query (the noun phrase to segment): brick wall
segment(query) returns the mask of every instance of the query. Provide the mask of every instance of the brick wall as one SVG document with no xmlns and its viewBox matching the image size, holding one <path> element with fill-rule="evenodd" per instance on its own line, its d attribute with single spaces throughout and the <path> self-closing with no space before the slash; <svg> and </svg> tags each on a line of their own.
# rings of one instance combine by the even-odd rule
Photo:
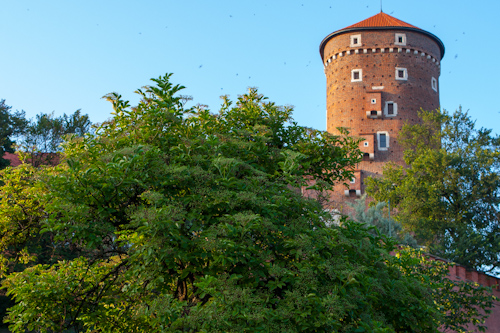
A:
<svg viewBox="0 0 500 333">
<path fill-rule="evenodd" d="M 393 29 L 395 30 L 352 31 L 339 34 L 327 41 L 324 47 L 324 60 L 327 83 L 327 131 L 336 134 L 338 126 L 348 128 L 352 135 L 365 138 L 373 147 L 373 157 L 366 156 L 356 169 L 360 172 L 361 193 L 364 193 L 364 184 L 361 179 L 382 174 L 382 166 L 390 161 L 403 166 L 403 151 L 398 142 L 398 134 L 404 123 L 418 123 L 418 111 L 422 108 L 426 110 L 434 110 L 439 108 L 439 98 L 438 81 L 440 73 L 440 61 L 442 57 L 439 45 L 427 35 L 412 31 Z M 344 212 L 346 198 L 344 185 L 339 184 L 332 193 L 331 207 Z M 396 45 L 396 35 L 404 35 L 406 45 Z M 386 150 L 380 146 L 383 140 L 377 133 L 385 134 Z M 353 36 L 357 36 L 359 44 L 351 46 Z M 389 104 L 392 104 L 392 114 L 389 114 Z M 354 69 L 358 74 L 353 74 Z"/>
</svg>

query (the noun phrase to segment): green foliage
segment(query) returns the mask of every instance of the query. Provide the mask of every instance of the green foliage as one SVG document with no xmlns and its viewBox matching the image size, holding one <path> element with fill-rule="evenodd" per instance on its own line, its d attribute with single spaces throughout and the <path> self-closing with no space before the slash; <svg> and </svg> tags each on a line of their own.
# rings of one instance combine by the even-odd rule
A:
<svg viewBox="0 0 500 333">
<path fill-rule="evenodd" d="M 494 270 L 499 267 L 500 251 L 500 226 L 499 222 L 500 184 L 499 170 L 500 162 L 500 138 L 492 135 L 491 130 L 476 129 L 474 123 L 466 113 L 459 110 L 452 115 L 438 112 L 421 112 L 422 124 L 404 127 L 398 138 L 405 149 L 405 161 L 408 169 L 389 164 L 382 178 L 367 180 L 367 192 L 379 202 L 390 200 L 397 208 L 395 219 L 401 223 L 405 230 L 412 232 L 419 243 L 429 247 L 430 252 L 458 263 L 470 268 L 481 270 Z"/>
<path fill-rule="evenodd" d="M 48 203 L 47 191 L 41 179 L 52 171 L 48 169 L 38 169 L 28 164 L 23 164 L 15 168 L 7 168 L 0 171 L 0 183 L 3 184 L 0 189 L 0 279 L 11 273 L 21 271 L 28 267 L 40 264 L 53 264 L 62 259 L 74 257 L 67 245 L 55 243 L 51 233 L 39 234 L 43 222 L 48 216 L 45 208 Z M 10 298 L 6 296 L 3 289 L 0 293 L 0 318 L 6 314 L 6 307 L 13 305 Z"/>
<path fill-rule="evenodd" d="M 73 137 L 64 143 L 64 162 L 41 179 L 46 217 L 42 225 L 43 234 L 54 235 L 53 243 L 77 248 L 81 256 L 49 265 L 37 265 L 9 275 L 2 285 L 16 301 L 6 319 L 13 331 L 59 332 L 69 329 L 79 332 L 373 332 L 436 332 L 443 316 L 437 311 L 429 287 L 410 274 L 403 274 L 399 259 L 388 255 L 394 244 L 384 237 L 371 233 L 361 224 L 345 221 L 342 227 L 325 227 L 329 217 L 318 202 L 302 197 L 299 190 L 309 180 L 315 180 L 319 191 L 327 190 L 336 182 L 351 178 L 354 166 L 359 160 L 358 142 L 346 135 L 336 136 L 303 128 L 291 122 L 291 109 L 279 107 L 269 102 L 253 88 L 233 105 L 226 97 L 220 113 L 215 115 L 202 108 L 185 109 L 178 92 L 184 87 L 170 83 L 170 74 L 153 80 L 155 85 L 137 91 L 143 98 L 135 108 L 115 93 L 106 96 L 113 104 L 115 116 L 96 131 L 81 138 Z"/>
<path fill-rule="evenodd" d="M 32 251 L 27 248 L 32 246 L 37 247 L 37 244 L 31 242 L 35 235 L 38 236 L 40 230 L 41 220 L 46 217 L 44 210 L 44 197 L 41 190 L 41 184 L 37 182 L 40 172 L 36 169 L 28 165 L 24 164 L 17 168 L 8 168 L 0 171 L 0 178 L 3 185 L 0 189 L 0 196 L 2 199 L 0 202 L 0 277 L 4 277 L 8 273 L 17 270 L 14 268 L 20 264 L 27 264 L 35 259 Z"/>
<path fill-rule="evenodd" d="M 19 148 L 24 152 L 28 154 L 27 159 L 35 166 L 46 164 L 50 165 L 58 161 L 58 157 L 55 153 L 61 152 L 61 145 L 66 135 L 73 135 L 78 137 L 82 137 L 86 133 L 90 131 L 91 124 L 88 115 L 82 115 L 79 109 L 72 114 L 55 117 L 54 113 L 48 114 L 39 114 L 33 119 L 28 121 L 19 138 Z"/>
<path fill-rule="evenodd" d="M 417 277 L 423 283 L 429 286 L 432 293 L 432 297 L 438 309 L 443 316 L 441 326 L 441 331 L 465 332 L 469 332 L 469 324 L 473 324 L 476 330 L 483 332 L 487 329 L 484 325 L 484 321 L 491 312 L 493 302 L 499 300 L 492 293 L 491 288 L 482 286 L 474 282 L 469 282 L 458 280 L 451 280 L 449 277 L 449 270 L 452 264 L 433 258 L 422 251 L 409 248 L 402 248 L 397 253 L 396 257 L 400 260 L 399 265 L 405 275 L 411 275 Z"/>
<path fill-rule="evenodd" d="M 1 169 L 9 165 L 11 163 L 9 161 L 2 158 L 5 152 L 13 153 L 14 151 L 13 145 L 14 145 L 13 137 L 17 135 L 23 131 L 26 125 L 23 111 L 17 111 L 14 113 L 10 112 L 11 107 L 5 104 L 5 100 L 1 99 L 0 102 L 0 169 Z"/>
<path fill-rule="evenodd" d="M 351 217 L 353 220 L 371 227 L 376 227 L 372 232 L 379 232 L 384 235 L 393 237 L 399 244 L 415 247 L 417 246 L 415 239 L 408 233 L 403 231 L 400 222 L 388 218 L 388 212 L 383 211 L 387 204 L 384 202 L 380 202 L 367 208 L 366 201 L 367 197 L 365 193 L 360 199 L 355 200 L 354 204 L 347 203 L 353 210 Z"/>
</svg>

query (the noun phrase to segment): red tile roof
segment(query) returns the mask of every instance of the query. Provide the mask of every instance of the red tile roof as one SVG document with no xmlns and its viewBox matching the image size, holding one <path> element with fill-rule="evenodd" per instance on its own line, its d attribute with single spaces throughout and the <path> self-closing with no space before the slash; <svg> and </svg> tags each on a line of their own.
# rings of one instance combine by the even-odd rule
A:
<svg viewBox="0 0 500 333">
<path fill-rule="evenodd" d="M 10 152 L 5 152 L 2 158 L 10 161 L 10 166 L 14 167 L 18 166 L 22 163 L 19 158 L 16 154 L 8 153 Z"/>
<path fill-rule="evenodd" d="M 364 20 L 352 25 L 340 30 L 356 28 L 379 27 L 405 27 L 417 29 L 421 29 L 398 19 L 382 12 L 377 14 Z"/>
<path fill-rule="evenodd" d="M 60 163 L 60 155 L 57 153 L 35 153 L 30 156 L 26 161 L 26 162 L 33 165 L 37 167 L 41 165 L 49 165 L 54 166 Z M 22 164 L 20 159 L 17 154 L 13 154 L 11 153 L 5 152 L 2 158 L 10 161 L 10 167 L 16 167 Z"/>
<path fill-rule="evenodd" d="M 438 37 L 422 29 L 398 19 L 382 12 L 357 23 L 336 31 L 324 38 L 320 45 L 320 53 L 322 60 L 324 57 L 324 47 L 328 41 L 338 35 L 349 32 L 368 30 L 388 30 L 395 29 L 413 31 L 421 33 L 433 39 L 438 45 L 440 49 L 442 59 L 445 50 L 444 45 Z"/>
</svg>

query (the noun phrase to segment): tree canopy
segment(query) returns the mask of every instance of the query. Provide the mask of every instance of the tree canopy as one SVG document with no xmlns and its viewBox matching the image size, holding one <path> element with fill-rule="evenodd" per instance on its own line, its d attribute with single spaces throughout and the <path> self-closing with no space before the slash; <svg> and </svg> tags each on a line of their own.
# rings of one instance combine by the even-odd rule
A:
<svg viewBox="0 0 500 333">
<path fill-rule="evenodd" d="M 417 268 L 412 261 L 403 269 L 403 259 L 389 255 L 395 243 L 359 224 L 347 221 L 338 227 L 326 227 L 330 218 L 318 201 L 300 196 L 300 187 L 314 181 L 316 191 L 328 190 L 336 182 L 351 178 L 353 168 L 360 159 L 357 140 L 345 135 L 337 136 L 299 126 L 292 121 L 290 108 L 277 106 L 253 89 L 233 103 L 225 96 L 219 114 L 213 114 L 202 107 L 186 108 L 179 93 L 184 87 L 170 83 L 170 74 L 153 80 L 154 84 L 137 91 L 143 99 L 134 108 L 116 92 L 106 96 L 114 107 L 114 118 L 84 137 L 71 137 L 63 145 L 64 158 L 59 166 L 36 169 L 38 190 L 25 192 L 26 197 L 40 200 L 42 218 L 32 221 L 43 235 L 49 235 L 54 252 L 65 260 L 30 265 L 23 269 L 11 268 L 3 284 L 16 303 L 10 310 L 6 319 L 13 331 L 59 332 L 69 329 L 80 332 L 394 332 L 435 332 L 443 323 L 443 315 L 425 275 L 413 275 Z M 20 214 L 0 221 L 22 229 L 11 220 Z M 12 199 L 9 205 L 14 207 L 25 201 Z M 33 204 L 34 215 L 41 213 L 38 206 Z M 10 259 L 4 258 L 8 270 Z M 19 236 L 17 243 L 26 242 Z M 36 232 L 27 238 L 40 236 Z"/>
<path fill-rule="evenodd" d="M 69 115 L 64 114 L 60 116 L 55 116 L 54 113 L 46 114 L 42 113 L 37 115 L 34 119 L 27 120 L 26 126 L 19 137 L 18 144 L 20 150 L 28 154 L 28 158 L 34 166 L 45 164 L 53 164 L 58 162 L 59 157 L 58 155 L 62 150 L 61 144 L 66 136 L 70 135 L 81 136 L 91 131 L 91 122 L 88 115 L 82 113 L 78 110 Z"/>
<path fill-rule="evenodd" d="M 500 251 L 500 217 L 499 213 L 500 195 L 500 138 L 487 129 L 477 129 L 474 123 L 466 113 L 460 109 L 451 115 L 444 112 L 421 112 L 422 123 L 415 125 L 405 125 L 398 137 L 405 150 L 405 162 L 409 168 L 388 165 L 384 170 L 383 177 L 367 180 L 367 193 L 380 202 L 389 200 L 395 208 L 394 218 L 401 223 L 405 230 L 413 233 L 419 244 L 428 246 L 429 252 L 476 270 L 493 271 L 499 267 Z"/>
<path fill-rule="evenodd" d="M 41 113 L 36 115 L 35 119 L 27 119 L 24 111 L 11 112 L 11 107 L 5 104 L 5 100 L 0 100 L 0 169 L 10 165 L 9 161 L 3 158 L 5 152 L 14 153 L 16 144 L 19 150 L 28 154 L 27 158 L 36 166 L 43 164 L 52 164 L 57 161 L 57 157 L 54 153 L 62 152 L 60 146 L 66 135 L 71 135 L 82 136 L 91 130 L 91 123 L 87 114 L 83 114 L 78 110 L 69 115 L 64 114 L 57 117 L 53 113 L 47 114 Z"/>
<path fill-rule="evenodd" d="M 14 149 L 13 145 L 14 145 L 13 137 L 21 133 L 24 129 L 26 125 L 25 114 L 21 111 L 11 112 L 11 107 L 5 104 L 5 100 L 3 98 L 0 102 L 0 169 L 1 169 L 11 164 L 9 161 L 3 158 L 3 156 L 6 152 L 13 153 Z"/>
</svg>

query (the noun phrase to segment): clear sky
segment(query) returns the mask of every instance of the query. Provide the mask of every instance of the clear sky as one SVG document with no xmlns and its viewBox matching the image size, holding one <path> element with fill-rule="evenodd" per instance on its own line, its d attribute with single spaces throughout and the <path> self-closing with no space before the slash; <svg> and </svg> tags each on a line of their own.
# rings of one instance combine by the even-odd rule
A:
<svg viewBox="0 0 500 333">
<path fill-rule="evenodd" d="M 1 9 L 0 30 L 0 98 L 15 109 L 26 111 L 29 118 L 39 113 L 69 114 L 79 109 L 88 114 L 93 122 L 102 122 L 110 117 L 111 105 L 100 97 L 115 90 L 134 104 L 138 100 L 133 91 L 150 83 L 149 79 L 169 72 L 174 73 L 173 81 L 188 87 L 183 93 L 193 97 L 193 104 L 207 104 L 212 111 L 219 111 L 220 95 L 227 94 L 234 100 L 251 85 L 278 104 L 295 106 L 294 118 L 301 125 L 325 130 L 326 81 L 319 53 L 319 44 L 328 34 L 377 14 L 380 10 L 380 0 L 252 0 L 193 0 L 189 1 L 153 0 L 148 1 L 114 0 L 0 0 Z M 383 0 L 383 12 L 437 35 L 446 47 L 440 79 L 441 106 L 451 111 L 462 105 L 479 124 L 500 133 L 500 104 L 497 99 L 498 91 L 500 32 L 500 0 L 471 1 L 457 0 Z"/>
</svg>

